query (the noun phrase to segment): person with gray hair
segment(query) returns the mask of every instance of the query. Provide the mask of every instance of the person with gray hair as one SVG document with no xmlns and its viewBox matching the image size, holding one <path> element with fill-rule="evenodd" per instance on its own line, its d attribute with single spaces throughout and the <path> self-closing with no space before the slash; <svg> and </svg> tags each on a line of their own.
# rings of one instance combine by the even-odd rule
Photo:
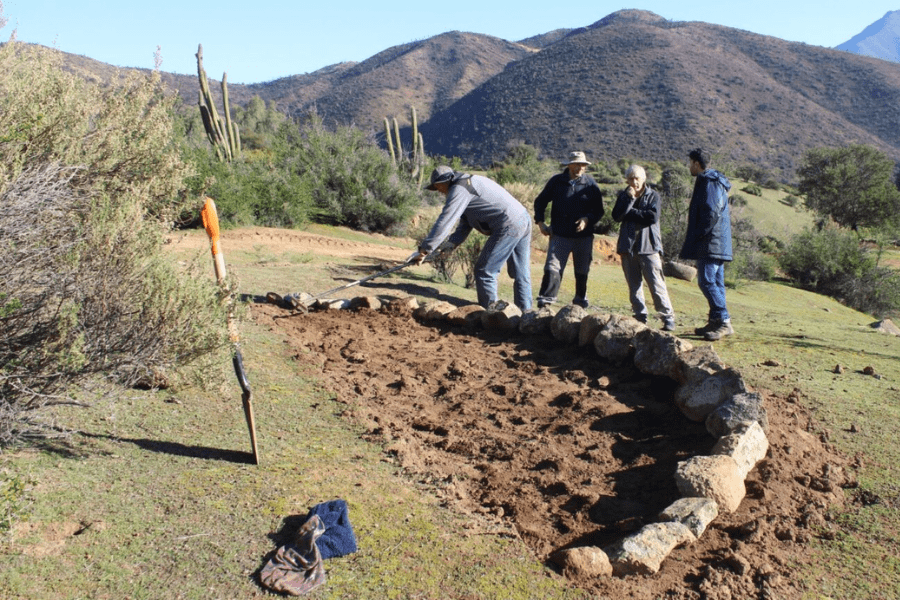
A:
<svg viewBox="0 0 900 600">
<path fill-rule="evenodd" d="M 432 252 L 449 250 L 460 245 L 474 229 L 489 236 L 475 264 L 475 282 L 479 306 L 486 308 L 498 300 L 497 289 L 497 278 L 504 264 L 514 281 L 514 303 L 524 312 L 532 307 L 532 291 L 530 269 L 531 220 L 528 212 L 522 204 L 500 185 L 487 177 L 453 171 L 451 167 L 442 165 L 435 168 L 425 189 L 442 193 L 446 200 L 442 211 L 418 250 L 407 261 L 419 265 Z"/>
<path fill-rule="evenodd" d="M 575 282 L 575 296 L 571 303 L 587 308 L 589 304 L 587 298 L 587 282 L 592 259 L 594 227 L 604 214 L 602 194 L 594 179 L 585 172 L 590 163 L 583 152 L 576 151 L 570 153 L 564 170 L 550 178 L 542 191 L 534 201 L 535 221 L 543 235 L 550 237 L 543 277 L 537 301 L 539 308 L 556 302 L 568 257 L 572 254 Z M 544 224 L 547 205 L 551 203 L 550 226 Z"/>
<path fill-rule="evenodd" d="M 647 177 L 644 168 L 639 165 L 631 165 L 626 173 L 627 187 L 618 194 L 616 203 L 612 211 L 612 218 L 620 224 L 617 248 L 629 292 L 629 297 L 634 317 L 645 324 L 649 318 L 642 285 L 645 279 L 652 296 L 655 308 L 662 320 L 664 331 L 675 331 L 675 316 L 668 293 L 662 266 L 661 254 L 663 250 L 659 225 L 661 203 L 660 194 L 646 183 Z"/>
</svg>

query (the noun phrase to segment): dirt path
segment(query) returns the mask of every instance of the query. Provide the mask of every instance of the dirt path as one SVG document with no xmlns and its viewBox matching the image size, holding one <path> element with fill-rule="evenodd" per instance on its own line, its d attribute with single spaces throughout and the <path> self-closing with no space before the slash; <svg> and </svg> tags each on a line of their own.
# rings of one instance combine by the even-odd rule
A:
<svg viewBox="0 0 900 600">
<path fill-rule="evenodd" d="M 430 482 L 454 509 L 472 514 L 492 532 L 514 532 L 552 569 L 554 551 L 581 545 L 605 546 L 642 527 L 679 496 L 672 477 L 678 462 L 696 454 L 707 454 L 714 442 L 702 425 L 687 420 L 673 405 L 674 383 L 668 380 L 648 378 L 635 370 L 612 367 L 589 350 L 565 346 L 548 337 L 495 338 L 486 332 L 421 325 L 408 312 L 334 311 L 293 315 L 272 305 L 254 305 L 253 317 L 281 332 L 295 351 L 297 360 L 317 370 L 327 386 L 346 407 L 344 416 L 364 425 L 368 439 L 382 444 L 412 476 Z M 698 543 L 674 551 L 657 575 L 591 580 L 571 578 L 572 584 L 611 598 L 799 598 L 804 590 L 792 575 L 795 564 L 814 560 L 809 543 L 815 535 L 830 535 L 826 508 L 840 500 L 846 461 L 806 430 L 810 418 L 796 397 L 767 396 L 770 454 L 747 479 L 748 495 L 735 514 L 720 516 Z M 336 250 L 330 242 L 315 249 L 322 254 Z M 316 244 L 312 236 L 298 236 L 298 244 Z M 365 252 L 380 252 L 382 247 L 374 245 Z"/>
<path fill-rule="evenodd" d="M 302 253 L 314 253 L 342 259 L 364 256 L 387 261 L 402 261 L 410 255 L 412 246 L 408 245 L 401 247 L 388 242 L 391 238 L 384 238 L 386 244 L 367 243 L 327 236 L 303 231 L 261 227 L 234 229 L 221 232 L 221 242 L 224 250 L 230 253 L 235 251 L 250 252 L 257 247 L 263 246 L 276 249 L 280 252 Z M 176 232 L 169 236 L 167 243 L 174 249 L 195 250 L 209 248 L 209 238 L 194 231 L 184 233 Z M 372 234 L 373 238 L 380 236 Z"/>
</svg>

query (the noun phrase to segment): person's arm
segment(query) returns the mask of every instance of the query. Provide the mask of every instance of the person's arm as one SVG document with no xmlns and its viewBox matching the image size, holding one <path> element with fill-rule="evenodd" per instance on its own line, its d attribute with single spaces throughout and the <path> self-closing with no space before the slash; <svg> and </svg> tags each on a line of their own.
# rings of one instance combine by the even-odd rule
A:
<svg viewBox="0 0 900 600">
<path fill-rule="evenodd" d="M 551 190 L 555 177 L 547 182 L 541 192 L 537 197 L 534 202 L 535 223 L 539 226 L 544 235 L 549 235 L 549 229 L 545 224 L 545 215 L 547 206 L 552 198 L 552 190 Z"/>
<path fill-rule="evenodd" d="M 420 245 L 419 250 L 427 255 L 434 251 L 450 234 L 451 230 L 463 215 L 471 199 L 471 195 L 460 185 L 453 185 L 450 189 L 443 209 L 427 236 Z"/>
<path fill-rule="evenodd" d="M 618 222 L 622 222 L 632 207 L 636 199 L 628 193 L 628 189 L 620 191 L 612 211 L 611 215 L 614 221 Z"/>
<path fill-rule="evenodd" d="M 711 179 L 705 179 L 705 185 L 701 187 L 704 195 L 698 205 L 698 209 L 696 222 L 697 226 L 697 238 L 702 239 L 710 236 L 712 232 L 719 220 L 725 208 L 723 201 L 727 204 L 727 197 L 721 193 L 721 188 L 717 182 Z"/>
<path fill-rule="evenodd" d="M 645 194 L 648 198 L 646 205 L 640 208 L 636 208 L 633 202 L 627 209 L 620 220 L 633 222 L 643 227 L 652 225 L 658 223 L 660 215 L 660 205 L 658 193 L 648 189 Z"/>
<path fill-rule="evenodd" d="M 587 221 L 586 225 L 592 228 L 601 220 L 605 212 L 602 193 L 599 187 L 591 177 L 587 177 L 589 184 L 586 190 L 588 197 L 589 212 L 585 217 Z"/>
</svg>

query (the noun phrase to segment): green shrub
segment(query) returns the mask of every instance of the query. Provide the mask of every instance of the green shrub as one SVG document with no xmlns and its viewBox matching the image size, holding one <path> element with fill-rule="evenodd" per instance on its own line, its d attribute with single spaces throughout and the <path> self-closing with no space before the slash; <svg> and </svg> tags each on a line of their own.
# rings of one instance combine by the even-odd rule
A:
<svg viewBox="0 0 900 600">
<path fill-rule="evenodd" d="M 487 175 L 503 186 L 513 183 L 519 183 L 543 186 L 551 176 L 560 170 L 557 162 L 539 160 L 539 149 L 527 144 L 521 144 L 510 149 L 503 161 L 493 164 Z"/>
<path fill-rule="evenodd" d="M 858 237 L 851 232 L 832 227 L 828 227 L 818 231 L 807 230 L 793 238 L 779 260 L 782 270 L 801 286 L 819 293 L 833 297 L 860 311 L 879 316 L 895 315 L 900 308 L 900 274 L 887 268 L 878 266 L 875 255 L 860 244 Z"/>
<path fill-rule="evenodd" d="M 676 257 L 683 244 L 687 223 L 689 202 L 693 187 L 693 183 L 687 167 L 680 163 L 673 162 L 663 166 L 663 171 L 658 188 L 662 200 L 660 219 L 660 227 L 663 247 L 667 257 Z"/>
<path fill-rule="evenodd" d="M 322 222 L 350 227 L 358 230 L 388 232 L 403 225 L 421 202 L 421 193 L 413 181 L 399 175 L 389 156 L 378 147 L 374 139 L 355 127 L 337 127 L 334 131 L 328 130 L 317 115 L 311 115 L 293 136 L 290 145 L 296 154 L 293 158 L 293 168 L 311 183 L 310 190 L 315 209 L 315 219 Z"/>
<path fill-rule="evenodd" d="M 740 190 L 748 194 L 760 197 L 762 196 L 762 187 L 758 184 L 751 182 L 745 186 Z"/>
<path fill-rule="evenodd" d="M 26 494 L 28 488 L 32 482 L 22 476 L 11 474 L 6 471 L 0 471 L 0 537 L 4 536 L 9 533 L 13 525 L 27 516 L 30 506 L 30 501 Z"/>
<path fill-rule="evenodd" d="M 740 194 L 735 193 L 729 197 L 729 201 L 732 206 L 738 207 L 742 207 L 747 206 L 748 202 L 746 198 Z"/>
<path fill-rule="evenodd" d="M 310 221 L 314 210 L 311 178 L 305 177 L 290 168 L 276 168 L 268 156 L 245 151 L 240 158 L 229 163 L 218 160 L 207 148 L 199 148 L 189 152 L 198 173 L 187 180 L 196 197 L 207 195 L 215 200 L 220 220 L 229 226 L 259 226 L 289 228 L 299 228 Z"/>
</svg>

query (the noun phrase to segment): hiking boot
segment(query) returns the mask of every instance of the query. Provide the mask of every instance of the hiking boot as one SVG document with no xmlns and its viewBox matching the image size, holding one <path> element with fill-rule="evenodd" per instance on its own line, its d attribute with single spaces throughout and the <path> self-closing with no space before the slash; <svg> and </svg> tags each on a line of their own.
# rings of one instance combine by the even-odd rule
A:
<svg viewBox="0 0 900 600">
<path fill-rule="evenodd" d="M 646 324 L 647 322 L 647 317 L 646 313 L 641 315 L 634 315 L 633 318 L 641 323 Z"/>
<path fill-rule="evenodd" d="M 715 329 L 719 326 L 718 322 L 711 321 L 701 327 L 695 328 L 694 331 L 695 335 L 701 336 L 705 335 L 709 331 L 711 331 Z"/>
<path fill-rule="evenodd" d="M 716 328 L 707 331 L 704 335 L 704 339 L 708 341 L 716 341 L 722 338 L 733 334 L 734 332 L 730 321 L 723 321 L 718 323 Z"/>
<path fill-rule="evenodd" d="M 586 298 L 582 297 L 576 297 L 572 299 L 572 304 L 579 306 L 586 309 L 589 307 L 589 303 Z"/>
<path fill-rule="evenodd" d="M 674 319 L 663 319 L 663 325 L 662 329 L 665 331 L 670 332 L 674 331 L 676 329 L 676 325 Z"/>
</svg>

